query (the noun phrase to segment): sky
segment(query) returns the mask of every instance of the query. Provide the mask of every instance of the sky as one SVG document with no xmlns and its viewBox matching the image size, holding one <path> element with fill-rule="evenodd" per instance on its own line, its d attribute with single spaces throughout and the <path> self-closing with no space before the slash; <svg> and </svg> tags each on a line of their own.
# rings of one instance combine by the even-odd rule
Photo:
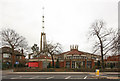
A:
<svg viewBox="0 0 120 81">
<path fill-rule="evenodd" d="M 76 44 L 79 46 L 79 50 L 92 53 L 92 45 L 93 41 L 92 40 L 88 40 L 89 30 L 92 23 L 96 20 L 101 19 L 99 20 L 104 20 L 106 23 L 106 27 L 111 28 L 118 28 L 118 1 L 120 0 L 0 0 L 0 29 L 9 28 L 13 29 L 21 35 L 25 37 L 28 42 L 29 46 L 33 46 L 34 44 L 38 44 L 39 47 L 40 45 L 40 36 L 42 29 L 42 18 L 43 12 L 42 8 L 44 5 L 45 27 L 45 31 L 47 36 L 47 41 L 52 41 L 55 43 L 59 42 L 62 46 L 63 52 L 71 50 L 70 49 L 70 45 Z"/>
</svg>

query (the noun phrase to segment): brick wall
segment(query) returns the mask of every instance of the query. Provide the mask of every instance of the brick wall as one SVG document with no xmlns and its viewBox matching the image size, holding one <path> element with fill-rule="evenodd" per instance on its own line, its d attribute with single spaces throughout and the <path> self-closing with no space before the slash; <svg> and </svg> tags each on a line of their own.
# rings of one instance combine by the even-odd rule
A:
<svg viewBox="0 0 120 81">
<path fill-rule="evenodd" d="M 92 58 L 92 69 L 95 65 L 94 60 Z"/>
<path fill-rule="evenodd" d="M 38 63 L 38 67 L 42 69 L 43 68 L 43 64 L 42 61 L 39 61 Z"/>
<path fill-rule="evenodd" d="M 64 62 L 61 62 L 59 63 L 60 67 L 64 67 Z"/>
</svg>

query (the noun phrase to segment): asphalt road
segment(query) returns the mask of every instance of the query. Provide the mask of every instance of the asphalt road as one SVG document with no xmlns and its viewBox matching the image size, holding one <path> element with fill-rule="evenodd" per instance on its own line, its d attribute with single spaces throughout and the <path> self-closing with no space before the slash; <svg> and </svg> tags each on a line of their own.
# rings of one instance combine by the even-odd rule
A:
<svg viewBox="0 0 120 81">
<path fill-rule="evenodd" d="M 28 75 L 24 74 L 26 75 L 21 74 L 17 74 L 19 75 L 15 74 L 10 75 L 4 74 L 2 75 L 2 79 L 96 79 L 92 77 L 95 77 L 95 75 L 85 74 L 71 75 L 73 74 L 69 75 L 71 74 L 68 75 L 64 74 L 60 74 L 54 75 L 56 74 L 48 75 L 39 75 L 35 74 L 37 75 L 31 75 L 33 74 Z M 104 76 L 107 77 L 105 76 L 110 77 L 116 77 L 119 75 L 102 75 L 100 76 Z"/>
<path fill-rule="evenodd" d="M 78 74 L 71 74 L 73 73 L 67 74 L 34 74 L 36 73 L 32 74 L 23 74 L 25 73 L 21 74 L 15 74 L 17 73 L 13 74 L 8 74 L 8 73 L 13 71 L 11 70 L 5 70 L 7 71 L 3 71 L 2 75 L 2 79 L 96 79 L 95 76 L 96 78 L 95 74 L 91 74 L 87 73 L 89 74 L 84 73 Z M 109 74 L 111 73 L 106 74 L 102 73 L 104 74 L 100 75 L 101 76 L 104 78 L 105 77 L 111 77 L 109 78 L 114 79 L 114 77 L 118 77 L 118 75 L 114 74 Z M 120 73 L 119 76 L 120 78 Z"/>
<path fill-rule="evenodd" d="M 91 75 L 82 74 L 80 75 L 65 75 L 61 74 L 63 75 L 2 75 L 2 79 L 90 79 Z"/>
</svg>

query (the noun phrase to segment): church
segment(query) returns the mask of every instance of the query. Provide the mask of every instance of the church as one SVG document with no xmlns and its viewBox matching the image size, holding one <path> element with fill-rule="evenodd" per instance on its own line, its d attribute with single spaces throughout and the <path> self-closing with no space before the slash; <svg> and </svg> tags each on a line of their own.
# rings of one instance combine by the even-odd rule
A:
<svg viewBox="0 0 120 81">
<path fill-rule="evenodd" d="M 66 52 L 64 52 L 60 54 L 58 54 L 54 56 L 54 65 L 56 62 L 58 58 L 59 60 L 59 67 L 62 68 L 73 68 L 71 69 L 78 68 L 93 68 L 97 65 L 97 61 L 100 60 L 101 60 L 101 56 L 99 55 L 97 55 L 81 51 L 78 50 L 78 45 L 72 45 L 74 46 L 70 46 L 70 50 Z M 38 57 L 29 59 L 28 66 L 29 67 L 38 67 L 42 69 L 44 68 L 48 68 L 47 67 L 50 62 L 52 65 L 52 60 L 50 56 L 44 55 L 42 54 Z"/>
<path fill-rule="evenodd" d="M 81 67 L 86 68 L 93 68 L 96 64 L 98 60 L 101 60 L 101 56 L 93 54 L 87 53 L 88 52 L 79 51 L 78 49 L 78 45 L 72 45 L 71 47 L 70 45 L 70 50 L 66 52 L 56 55 L 54 55 L 54 65 L 56 62 L 58 58 L 59 62 L 60 68 L 64 67 L 65 68 L 83 68 Z M 32 54 L 33 56 L 34 54 L 35 53 L 29 54 L 29 59 L 27 65 L 28 63 L 28 67 L 38 67 L 42 69 L 43 68 L 47 68 L 48 64 L 51 63 L 52 65 L 52 60 L 50 55 L 49 57 L 46 53 L 45 55 L 45 49 L 47 44 L 46 39 L 46 33 L 44 31 L 44 15 L 43 13 L 42 20 L 42 27 L 43 31 L 41 32 L 40 45 L 40 51 L 37 57 L 31 58 Z M 43 9 L 44 11 L 44 8 Z"/>
</svg>

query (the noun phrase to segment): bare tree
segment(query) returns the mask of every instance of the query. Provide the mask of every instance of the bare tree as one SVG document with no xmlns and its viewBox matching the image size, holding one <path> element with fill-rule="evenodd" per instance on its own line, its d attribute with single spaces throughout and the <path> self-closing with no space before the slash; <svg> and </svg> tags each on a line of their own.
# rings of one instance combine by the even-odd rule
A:
<svg viewBox="0 0 120 81">
<path fill-rule="evenodd" d="M 36 56 L 37 58 L 37 56 L 39 53 L 39 46 L 38 48 L 37 44 L 34 44 L 31 48 L 33 52 L 35 58 Z"/>
<path fill-rule="evenodd" d="M 46 54 L 50 54 L 52 59 L 52 65 L 54 68 L 54 55 L 56 54 L 60 54 L 62 50 L 61 48 L 61 44 L 57 43 L 56 44 L 48 43 L 47 42 L 46 49 L 45 50 Z"/>
<path fill-rule="evenodd" d="M 12 67 L 14 67 L 15 61 L 14 59 L 13 59 L 15 55 L 14 50 L 17 49 L 21 49 L 19 48 L 24 49 L 28 46 L 26 39 L 22 36 L 21 36 L 16 32 L 14 30 L 7 28 L 9 29 L 3 29 L 0 33 L 0 34 L 2 38 L 2 46 L 7 46 L 11 47 L 12 51 L 12 59 L 11 57 L 12 63 Z"/>
<path fill-rule="evenodd" d="M 116 32 L 112 29 L 109 29 L 105 28 L 105 22 L 101 20 L 96 20 L 98 21 L 95 21 L 92 25 L 90 29 L 90 38 L 91 36 L 96 38 L 94 38 L 95 43 L 93 47 L 94 49 L 94 53 L 99 52 L 100 52 L 101 56 L 102 64 L 102 68 L 104 68 L 104 57 L 103 59 L 104 55 L 106 55 L 108 53 L 112 53 L 111 50 L 113 50 L 115 48 L 115 44 L 114 46 L 113 43 L 116 44 L 114 43 L 116 38 L 115 33 Z"/>
<path fill-rule="evenodd" d="M 115 55 L 118 55 L 119 53 L 120 46 L 120 42 L 119 39 L 120 41 L 120 36 L 117 30 L 116 33 L 115 31 L 113 35 L 114 41 L 113 39 L 112 46 L 114 48 L 110 51 L 114 53 L 111 54 Z"/>
</svg>

